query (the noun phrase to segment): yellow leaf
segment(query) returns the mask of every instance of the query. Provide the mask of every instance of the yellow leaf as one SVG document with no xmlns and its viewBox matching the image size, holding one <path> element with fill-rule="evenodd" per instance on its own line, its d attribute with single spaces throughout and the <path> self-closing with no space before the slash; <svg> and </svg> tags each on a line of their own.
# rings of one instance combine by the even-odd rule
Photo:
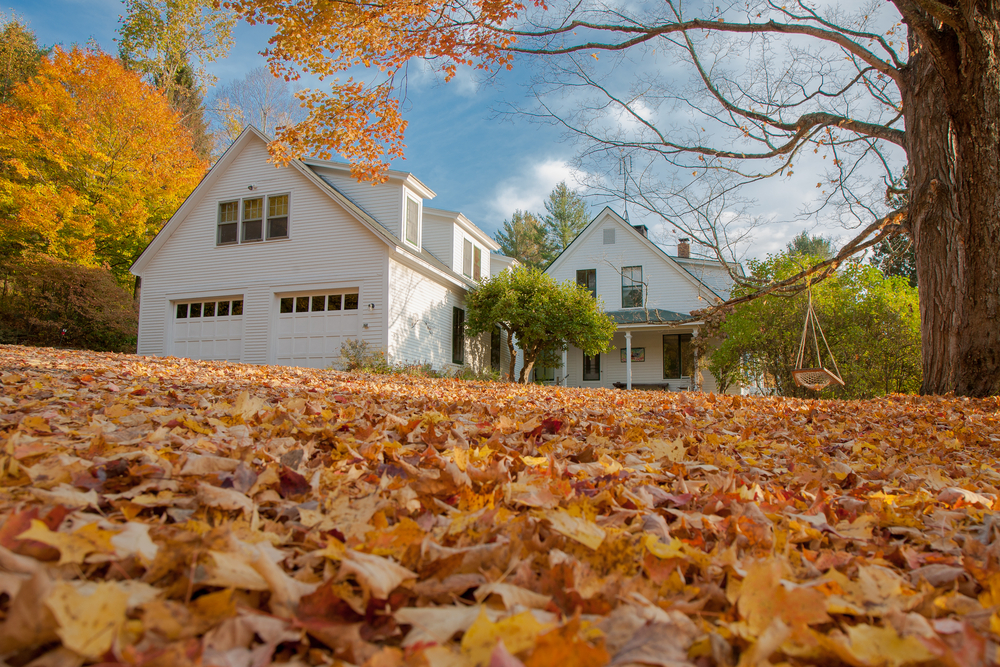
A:
<svg viewBox="0 0 1000 667">
<path fill-rule="evenodd" d="M 16 537 L 21 540 L 34 540 L 55 548 L 60 552 L 59 565 L 70 563 L 82 564 L 87 556 L 93 552 L 111 554 L 116 552 L 111 540 L 115 537 L 116 533 L 98 528 L 96 524 L 87 524 L 73 533 L 64 533 L 51 531 L 42 521 L 35 519 L 31 523 L 31 527 Z"/>
<path fill-rule="evenodd" d="M 596 550 L 602 543 L 606 536 L 606 531 L 594 523 L 583 518 L 574 517 L 564 510 L 549 510 L 542 514 L 551 524 L 554 530 L 566 536 L 583 544 L 591 549 Z"/>
<path fill-rule="evenodd" d="M 45 602 L 59 625 L 57 632 L 66 647 L 87 658 L 97 660 L 111 648 L 125 623 L 129 594 L 115 583 L 101 582 L 88 595 L 81 592 L 71 583 L 62 583 L 55 585 Z"/>
<path fill-rule="evenodd" d="M 658 460 L 665 457 L 672 462 L 679 462 L 683 460 L 686 452 L 686 449 L 681 438 L 677 438 L 672 442 L 660 439 L 650 441 L 645 445 L 652 450 L 654 459 Z"/>
<path fill-rule="evenodd" d="M 544 624 L 538 621 L 531 612 L 523 612 L 494 623 L 489 620 L 485 610 L 481 608 L 479 616 L 464 634 L 461 642 L 462 652 L 472 663 L 478 667 L 489 663 L 490 655 L 499 640 L 503 640 L 504 644 L 510 653 L 514 654 L 533 648 L 539 634 L 553 627 L 551 624 Z"/>
<path fill-rule="evenodd" d="M 934 660 L 934 656 L 916 636 L 900 637 L 893 627 L 877 627 L 869 625 L 848 626 L 847 633 L 850 639 L 850 646 L 846 647 L 850 655 L 862 663 L 874 667 L 900 667 Z"/>
</svg>

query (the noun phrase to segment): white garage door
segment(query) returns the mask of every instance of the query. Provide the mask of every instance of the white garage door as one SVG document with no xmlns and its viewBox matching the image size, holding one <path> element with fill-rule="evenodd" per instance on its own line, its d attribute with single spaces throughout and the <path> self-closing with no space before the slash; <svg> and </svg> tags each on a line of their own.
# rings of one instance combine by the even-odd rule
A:
<svg viewBox="0 0 1000 667">
<path fill-rule="evenodd" d="M 316 368 L 327 368 L 339 360 L 341 344 L 345 340 L 358 337 L 359 323 L 358 292 L 328 292 L 280 297 L 277 325 L 277 342 L 276 363 L 280 365 L 302 366 Z"/>
<path fill-rule="evenodd" d="M 239 362 L 241 359 L 243 322 L 243 298 L 221 299 L 175 302 L 173 309 L 174 318 L 172 355 L 201 360 L 223 360 Z"/>
</svg>

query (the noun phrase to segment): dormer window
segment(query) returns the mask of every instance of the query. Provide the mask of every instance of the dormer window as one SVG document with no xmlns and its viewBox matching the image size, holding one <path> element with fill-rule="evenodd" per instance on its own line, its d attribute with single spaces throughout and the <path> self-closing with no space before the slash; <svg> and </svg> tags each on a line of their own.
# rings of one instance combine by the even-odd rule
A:
<svg viewBox="0 0 1000 667">
<path fill-rule="evenodd" d="M 405 240 L 415 246 L 418 245 L 418 226 L 419 204 L 413 199 L 407 197 L 406 202 L 405 233 Z"/>
</svg>

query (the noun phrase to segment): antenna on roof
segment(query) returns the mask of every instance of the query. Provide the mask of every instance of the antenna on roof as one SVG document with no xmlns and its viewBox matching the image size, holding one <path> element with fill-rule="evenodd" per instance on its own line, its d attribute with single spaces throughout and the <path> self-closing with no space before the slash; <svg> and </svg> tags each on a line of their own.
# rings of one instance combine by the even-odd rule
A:
<svg viewBox="0 0 1000 667">
<path fill-rule="evenodd" d="M 619 174 L 623 176 L 623 217 L 627 223 L 629 219 L 627 209 L 627 187 L 630 176 L 630 172 L 632 168 L 632 155 L 623 155 L 620 159 Z"/>
</svg>

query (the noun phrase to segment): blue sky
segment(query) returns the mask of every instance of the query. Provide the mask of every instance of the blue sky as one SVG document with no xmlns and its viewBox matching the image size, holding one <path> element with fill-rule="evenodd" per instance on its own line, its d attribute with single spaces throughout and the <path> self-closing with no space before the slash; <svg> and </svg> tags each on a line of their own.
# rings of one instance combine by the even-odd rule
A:
<svg viewBox="0 0 1000 667">
<path fill-rule="evenodd" d="M 578 185 L 571 162 L 578 147 L 563 140 L 555 126 L 535 124 L 518 115 L 499 122 L 494 111 L 505 103 L 524 104 L 526 92 L 519 82 L 527 79 L 528 72 L 521 70 L 500 79 L 500 86 L 479 86 L 473 75 L 463 71 L 451 84 L 436 83 L 435 77 L 419 71 L 409 77 L 408 98 L 404 116 L 408 121 L 406 160 L 394 162 L 393 168 L 412 172 L 439 195 L 429 205 L 463 212 L 491 236 L 517 207 L 544 214 L 543 201 L 555 184 L 564 179 L 572 186 Z M 106 50 L 114 53 L 118 16 L 125 6 L 117 0 L 0 0 L 0 10 L 24 18 L 42 45 L 85 43 L 92 40 Z M 786 241 L 803 229 L 833 237 L 847 237 L 841 228 L 822 229 L 794 219 L 796 211 L 813 196 L 816 174 L 801 168 L 802 174 L 780 182 L 768 181 L 756 188 L 753 213 L 773 221 L 756 234 L 744 255 L 757 257 L 782 249 Z M 240 23 L 236 32 L 236 44 L 228 58 L 209 67 L 221 84 L 242 77 L 247 71 L 266 64 L 260 53 L 270 35 L 266 26 L 250 26 Z M 607 203 L 621 213 L 621 202 L 590 196 L 588 202 L 592 216 Z M 656 221 L 638 219 L 633 213 L 632 222 L 647 222 L 656 230 Z"/>
</svg>

